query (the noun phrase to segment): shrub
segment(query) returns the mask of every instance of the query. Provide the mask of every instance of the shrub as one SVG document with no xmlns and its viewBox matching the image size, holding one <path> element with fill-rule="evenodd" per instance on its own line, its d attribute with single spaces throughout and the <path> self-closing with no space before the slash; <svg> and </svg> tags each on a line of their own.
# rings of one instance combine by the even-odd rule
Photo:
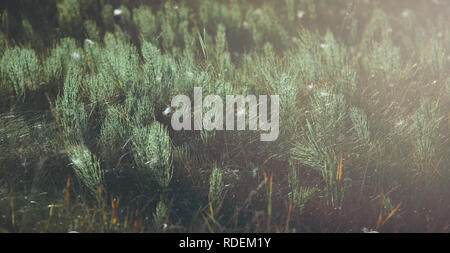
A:
<svg viewBox="0 0 450 253">
<path fill-rule="evenodd" d="M 164 128 L 160 123 L 154 122 L 149 128 L 136 126 L 133 130 L 134 137 L 133 141 L 133 145 L 135 152 L 135 158 L 138 165 L 138 172 L 145 178 L 154 180 L 162 188 L 168 187 L 172 177 L 172 150 L 169 136 Z"/>
<path fill-rule="evenodd" d="M 100 163 L 97 157 L 90 152 L 85 145 L 68 144 L 69 154 L 71 160 L 74 168 L 75 174 L 87 189 L 91 196 L 96 196 L 104 183 L 104 172 L 100 167 Z"/>
<path fill-rule="evenodd" d="M 15 48 L 5 50 L 2 60 L 2 75 L 5 76 L 10 83 L 19 101 L 24 101 L 28 92 L 32 92 L 38 89 L 40 85 L 39 71 L 40 69 L 37 57 L 34 51 L 31 49 L 15 47 Z"/>
</svg>

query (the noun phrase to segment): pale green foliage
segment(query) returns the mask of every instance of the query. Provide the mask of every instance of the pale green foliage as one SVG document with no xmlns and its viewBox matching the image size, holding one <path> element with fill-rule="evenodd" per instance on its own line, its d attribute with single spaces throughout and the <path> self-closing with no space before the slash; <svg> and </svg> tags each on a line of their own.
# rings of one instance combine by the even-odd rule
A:
<svg viewBox="0 0 450 253">
<path fill-rule="evenodd" d="M 322 65 L 322 51 L 320 37 L 315 33 L 305 30 L 299 31 L 299 37 L 300 43 L 296 49 L 292 60 L 297 68 L 301 78 L 304 84 L 316 83 L 320 83 L 326 81 L 325 70 Z"/>
<path fill-rule="evenodd" d="M 293 204 L 293 206 L 298 213 L 300 214 L 303 212 L 308 201 L 313 198 L 317 190 L 316 188 L 308 187 L 292 187 L 292 191 L 290 192 L 289 199 Z"/>
<path fill-rule="evenodd" d="M 217 30 L 217 32 L 215 42 L 215 51 L 216 55 L 215 57 L 216 59 L 220 59 L 222 53 L 223 54 L 225 52 L 226 48 L 226 29 L 224 25 L 223 24 L 219 24 Z"/>
<path fill-rule="evenodd" d="M 2 75 L 7 77 L 7 81 L 11 83 L 16 95 L 18 99 L 23 101 L 25 99 L 27 92 L 33 91 L 37 89 L 40 85 L 38 60 L 34 51 L 31 49 L 15 47 L 16 48 L 9 49 L 9 48 L 5 51 L 1 61 L 2 69 L 1 67 Z"/>
<path fill-rule="evenodd" d="M 357 135 L 358 139 L 359 142 L 364 145 L 368 145 L 370 141 L 370 131 L 368 123 L 367 115 L 361 110 L 357 108 L 351 108 L 350 111 L 350 118 L 353 124 L 353 128 L 355 131 Z"/>
<path fill-rule="evenodd" d="M 448 64 L 447 51 L 442 43 L 442 40 L 434 37 L 424 42 L 424 44 L 421 48 L 420 57 L 420 63 L 432 72 L 432 74 L 440 79 L 442 78 L 442 73 L 444 73 L 447 68 Z"/>
<path fill-rule="evenodd" d="M 441 119 L 438 111 L 439 109 L 438 102 L 424 101 L 419 109 L 414 116 L 414 122 L 412 126 L 416 138 L 415 147 L 415 153 L 416 159 L 420 162 L 419 167 L 424 165 L 427 167 L 434 161 L 436 152 L 436 147 L 439 141 L 439 134 L 438 130 Z"/>
<path fill-rule="evenodd" d="M 135 153 L 135 158 L 138 165 L 137 171 L 144 176 L 149 176 L 158 183 L 160 187 L 164 188 L 168 186 L 172 177 L 172 159 L 170 139 L 167 132 L 160 123 L 155 122 L 149 127 L 136 127 L 132 130 L 134 135 L 133 142 L 133 146 Z"/>
<path fill-rule="evenodd" d="M 310 114 L 305 131 L 305 135 L 300 142 L 295 145 L 292 158 L 301 164 L 309 167 L 319 172 L 326 183 L 327 187 L 327 191 L 333 207 L 341 207 L 343 195 L 342 195 L 337 174 L 339 162 L 340 145 L 343 141 L 344 135 L 340 132 L 346 115 L 347 107 L 343 95 L 327 93 L 323 91 L 314 93 L 313 97 L 312 106 Z"/>
<path fill-rule="evenodd" d="M 165 52 L 171 52 L 172 50 L 175 38 L 175 34 L 169 19 L 165 17 L 163 13 L 157 13 L 159 14 L 159 18 L 161 21 L 161 30 L 162 44 L 162 48 L 163 48 Z"/>
<path fill-rule="evenodd" d="M 262 11 L 261 15 L 255 14 L 255 12 L 251 10 L 247 11 L 246 19 L 252 38 L 257 47 L 261 47 L 268 42 L 272 44 L 282 48 L 286 48 L 289 40 L 288 34 L 284 28 L 278 23 L 274 22 L 275 18 L 275 14 L 272 9 L 266 8 Z"/>
<path fill-rule="evenodd" d="M 366 70 L 373 78 L 381 78 L 379 77 L 385 78 L 387 82 L 396 82 L 400 78 L 399 73 L 400 75 L 402 67 L 399 48 L 394 46 L 391 40 L 386 39 L 379 43 L 374 42 L 373 49 L 370 51 L 373 53 L 366 55 L 363 59 L 363 63 Z"/>
<path fill-rule="evenodd" d="M 233 66 L 231 63 L 231 59 L 230 54 L 227 49 L 226 46 L 226 28 L 223 24 L 219 24 L 217 30 L 217 32 L 215 40 L 215 52 L 214 58 L 217 62 L 217 68 L 221 70 L 221 72 L 225 74 L 226 75 L 230 75 L 233 71 Z"/>
<path fill-rule="evenodd" d="M 99 65 L 101 62 L 102 48 L 100 43 L 95 42 L 91 43 L 86 40 L 84 42 L 84 51 L 85 59 L 87 67 L 90 71 L 94 73 L 98 73 L 99 69 Z"/>
<path fill-rule="evenodd" d="M 152 12 L 151 8 L 145 5 L 141 5 L 138 9 L 134 9 L 133 12 L 133 20 L 137 27 L 138 27 L 140 35 L 143 40 L 150 41 L 154 43 L 156 40 L 155 41 L 157 26 L 157 20 L 155 16 Z"/>
<path fill-rule="evenodd" d="M 297 129 L 298 116 L 302 113 L 298 106 L 297 102 L 298 95 L 301 89 L 301 81 L 298 66 L 293 66 L 286 62 L 279 59 L 276 54 L 272 45 L 268 42 L 263 49 L 265 52 L 253 58 L 249 57 L 244 57 L 243 69 L 240 69 L 238 82 L 248 84 L 243 87 L 232 87 L 235 89 L 224 89 L 231 93 L 237 91 L 245 95 L 250 94 L 275 94 L 279 95 L 280 101 L 280 119 L 283 119 L 283 125 L 280 129 L 279 143 L 278 140 L 275 145 L 280 144 L 277 148 L 285 150 L 289 148 L 282 144 L 286 139 L 290 139 L 292 135 Z M 266 148 L 270 150 L 274 150 L 274 142 Z M 224 88 L 231 88 L 231 85 L 224 85 Z"/>
<path fill-rule="evenodd" d="M 386 79 L 382 85 L 394 85 L 402 76 L 403 65 L 401 59 L 400 50 L 391 39 L 392 28 L 390 27 L 388 18 L 385 13 L 378 9 L 374 11 L 372 18 L 365 31 L 360 45 L 361 49 L 363 68 L 369 74 L 371 79 L 378 78 Z"/>
<path fill-rule="evenodd" d="M 110 34 L 106 34 L 105 37 L 105 47 L 95 55 L 99 73 L 105 76 L 109 76 L 112 78 L 113 84 L 117 85 L 124 89 L 131 83 L 136 81 L 139 69 L 138 64 L 139 61 L 136 49 L 131 45 L 117 39 Z"/>
<path fill-rule="evenodd" d="M 310 114 L 311 125 L 315 135 L 317 136 L 316 140 L 331 145 L 338 143 L 339 138 L 343 132 L 340 131 L 347 111 L 347 105 L 343 95 L 339 94 L 335 94 L 330 91 L 325 90 L 323 91 L 315 91 L 312 100 L 312 106 Z"/>
<path fill-rule="evenodd" d="M 211 204 L 212 204 L 214 208 L 219 206 L 221 203 L 223 199 L 224 195 L 224 185 L 222 177 L 222 173 L 220 169 L 216 167 L 215 166 L 211 173 L 209 180 L 209 200 Z"/>
<path fill-rule="evenodd" d="M 295 67 L 294 71 L 298 72 L 299 77 L 305 85 L 313 84 L 324 83 L 336 88 L 345 93 L 352 94 L 356 87 L 356 71 L 351 61 L 351 57 L 349 53 L 343 45 L 335 39 L 332 32 L 328 30 L 323 40 L 319 34 L 306 30 L 302 30 L 299 34 L 299 45 L 295 49 L 291 60 L 295 63 Z"/>
<path fill-rule="evenodd" d="M 378 41 L 384 41 L 389 39 L 389 33 L 392 31 L 389 22 L 387 15 L 383 11 L 379 9 L 374 9 L 370 22 L 367 25 L 361 40 L 361 48 L 362 52 L 366 52 L 372 45 Z"/>
<path fill-rule="evenodd" d="M 82 87 L 82 77 L 80 67 L 73 63 L 71 63 L 68 67 L 67 75 L 64 82 L 64 93 L 56 100 L 56 110 L 60 122 L 66 134 L 70 138 L 74 138 L 78 141 L 83 141 L 87 140 L 89 135 L 88 120 L 88 114 L 85 109 L 85 105 L 81 99 Z"/>
<path fill-rule="evenodd" d="M 107 34 L 105 37 L 105 46 L 102 47 L 96 43 L 92 44 L 92 43 L 85 42 L 86 49 L 85 50 L 89 67 L 93 73 L 89 79 L 90 98 L 92 102 L 102 105 L 118 97 L 117 94 L 127 91 L 137 85 L 139 74 L 139 59 L 135 48 L 126 42 L 117 39 L 111 34 Z"/>
<path fill-rule="evenodd" d="M 104 175 L 103 171 L 100 167 L 100 163 L 96 156 L 91 153 L 88 148 L 83 145 L 76 145 L 68 144 L 69 155 L 73 165 L 75 173 L 80 180 L 89 191 L 89 192 L 95 196 L 98 192 L 99 187 L 104 184 Z"/>
<path fill-rule="evenodd" d="M 149 125 L 155 118 L 154 106 L 152 103 L 152 101 L 147 98 L 144 94 L 139 94 L 143 97 L 138 99 L 134 99 L 130 96 L 127 98 L 127 110 L 130 114 L 132 111 L 131 124 L 135 127 L 144 127 Z M 134 108 L 130 108 L 130 104 L 128 101 L 130 101 L 134 103 Z M 139 96 L 135 92 L 135 98 Z"/>
<path fill-rule="evenodd" d="M 102 148 L 102 157 L 108 158 L 109 157 L 120 157 L 126 150 L 130 150 L 126 147 L 130 145 L 127 141 L 129 141 L 131 136 L 130 129 L 127 124 L 126 115 L 120 107 L 116 106 L 109 106 L 106 111 L 106 116 L 103 124 L 101 129 L 100 140 L 100 144 Z M 110 165 L 118 161 L 111 161 Z"/>
<path fill-rule="evenodd" d="M 75 39 L 69 38 L 62 38 L 56 46 L 56 47 L 52 49 L 49 56 L 45 60 L 43 65 L 43 69 L 44 75 L 46 82 L 51 83 L 55 83 L 59 86 L 59 83 L 63 82 L 69 65 L 69 63 L 81 63 L 82 51 L 77 47 Z"/>
<path fill-rule="evenodd" d="M 346 93 L 353 94 L 356 88 L 356 72 L 353 65 L 352 66 L 350 55 L 347 51 L 346 47 L 335 39 L 332 32 L 328 30 L 325 36 L 324 41 L 325 41 L 321 46 L 324 52 L 324 60 L 326 63 L 324 67 L 327 75 L 327 79 L 331 81 L 333 86 L 337 86 L 341 91 Z"/>
<path fill-rule="evenodd" d="M 142 53 L 145 62 L 142 67 L 143 69 L 143 82 L 147 85 L 151 85 L 151 92 L 152 100 L 159 106 L 167 104 L 170 98 L 169 98 L 174 88 L 174 82 L 177 75 L 177 66 L 173 59 L 165 55 L 162 55 L 158 48 L 152 44 L 148 42 L 144 42 L 142 48 Z"/>
<path fill-rule="evenodd" d="M 249 59 L 248 65 L 249 64 L 255 65 L 256 69 L 251 71 L 254 71 L 256 75 L 256 73 L 260 73 L 262 76 L 262 84 L 266 90 L 264 92 L 289 88 L 284 86 L 280 87 L 278 86 L 280 78 L 283 74 L 285 75 L 286 73 L 283 73 L 279 66 L 281 63 L 277 58 L 274 51 L 272 44 L 266 43 L 263 49 L 265 54 L 255 59 Z"/>
<path fill-rule="evenodd" d="M 103 73 L 97 73 L 99 74 L 94 74 L 88 78 L 89 88 L 89 98 L 91 102 L 95 103 L 100 106 L 102 106 L 114 99 L 120 91 L 120 89 L 115 83 L 111 76 L 107 75 Z"/>
</svg>

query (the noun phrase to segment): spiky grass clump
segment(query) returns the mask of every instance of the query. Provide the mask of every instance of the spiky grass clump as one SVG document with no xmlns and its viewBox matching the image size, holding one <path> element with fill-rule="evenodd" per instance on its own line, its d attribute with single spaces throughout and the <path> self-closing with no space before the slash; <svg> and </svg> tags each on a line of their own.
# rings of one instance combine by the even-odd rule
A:
<svg viewBox="0 0 450 253">
<path fill-rule="evenodd" d="M 172 177 L 172 151 L 170 139 L 164 127 L 159 123 L 155 122 L 148 128 L 142 127 L 138 127 L 133 130 L 134 137 L 133 142 L 133 146 L 136 153 L 136 161 L 138 165 L 138 172 L 142 175 L 152 178 L 162 188 L 168 187 Z"/>
<path fill-rule="evenodd" d="M 209 200 L 213 208 L 219 208 L 222 203 L 224 195 L 224 185 L 222 177 L 222 173 L 220 169 L 216 167 L 212 170 L 209 181 Z"/>
<path fill-rule="evenodd" d="M 167 227 L 167 224 L 169 216 L 168 213 L 168 209 L 165 204 L 161 201 L 160 201 L 156 207 L 156 209 L 153 218 L 153 224 L 155 231 L 159 232 L 163 232 Z"/>
<path fill-rule="evenodd" d="M 308 201 L 313 197 L 317 190 L 315 187 L 303 186 L 299 183 L 303 180 L 299 176 L 299 170 L 297 166 L 296 166 L 294 162 L 290 162 L 289 170 L 288 179 L 290 190 L 288 197 L 290 202 L 293 206 L 298 215 L 302 214 Z"/>
<path fill-rule="evenodd" d="M 96 197 L 103 184 L 105 186 L 104 177 L 104 172 L 100 167 L 100 163 L 97 157 L 91 153 L 87 147 L 83 145 L 73 145 L 69 147 L 69 156 L 72 162 L 74 169 L 75 173 L 80 180 L 88 190 L 91 195 Z"/>
<path fill-rule="evenodd" d="M 2 67 L 2 74 L 6 79 L 7 81 L 11 83 L 14 90 L 16 96 L 18 100 L 24 101 L 28 92 L 32 92 L 38 88 L 40 84 L 39 71 L 39 65 L 37 57 L 35 53 L 32 49 L 15 47 L 16 48 L 8 49 L 4 52 L 1 63 Z"/>
</svg>

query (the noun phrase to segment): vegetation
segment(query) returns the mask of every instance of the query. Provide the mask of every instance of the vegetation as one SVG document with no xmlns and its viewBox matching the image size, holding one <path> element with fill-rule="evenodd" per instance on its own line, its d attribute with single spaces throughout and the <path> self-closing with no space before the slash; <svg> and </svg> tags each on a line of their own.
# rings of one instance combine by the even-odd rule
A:
<svg viewBox="0 0 450 253">
<path fill-rule="evenodd" d="M 0 232 L 363 232 L 373 230 L 384 232 L 450 232 L 450 52 L 449 3 L 443 1 L 409 0 L 386 1 L 324 0 L 173 0 L 169 1 L 111 0 L 51 0 L 45 1 L 18 0 L 0 2 Z M 201 87 L 204 95 L 215 94 L 225 99 L 226 95 L 280 95 L 280 136 L 275 142 L 260 142 L 258 131 L 174 131 L 171 126 L 171 99 L 180 93 L 193 98 L 194 87 Z"/>
</svg>

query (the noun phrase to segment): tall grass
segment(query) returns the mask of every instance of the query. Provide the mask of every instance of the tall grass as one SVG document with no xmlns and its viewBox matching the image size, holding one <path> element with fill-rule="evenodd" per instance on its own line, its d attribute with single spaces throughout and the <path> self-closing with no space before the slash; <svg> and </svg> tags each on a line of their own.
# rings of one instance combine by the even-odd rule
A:
<svg viewBox="0 0 450 253">
<path fill-rule="evenodd" d="M 449 59 L 450 31 L 447 27 L 449 4 L 442 1 L 349 1 L 345 0 L 227 1 L 156 1 L 149 4 L 138 1 L 86 1 L 52 0 L 43 5 L 33 1 L 1 2 L 0 54 L 0 230 L 10 232 L 230 232 L 302 232 L 419 231 L 448 232 L 450 222 L 449 181 L 450 86 Z M 193 99 L 194 87 L 201 87 L 205 94 L 230 95 L 280 95 L 280 136 L 275 142 L 261 143 L 256 131 L 174 131 L 170 125 L 172 112 L 171 98 L 182 93 Z"/>
</svg>

